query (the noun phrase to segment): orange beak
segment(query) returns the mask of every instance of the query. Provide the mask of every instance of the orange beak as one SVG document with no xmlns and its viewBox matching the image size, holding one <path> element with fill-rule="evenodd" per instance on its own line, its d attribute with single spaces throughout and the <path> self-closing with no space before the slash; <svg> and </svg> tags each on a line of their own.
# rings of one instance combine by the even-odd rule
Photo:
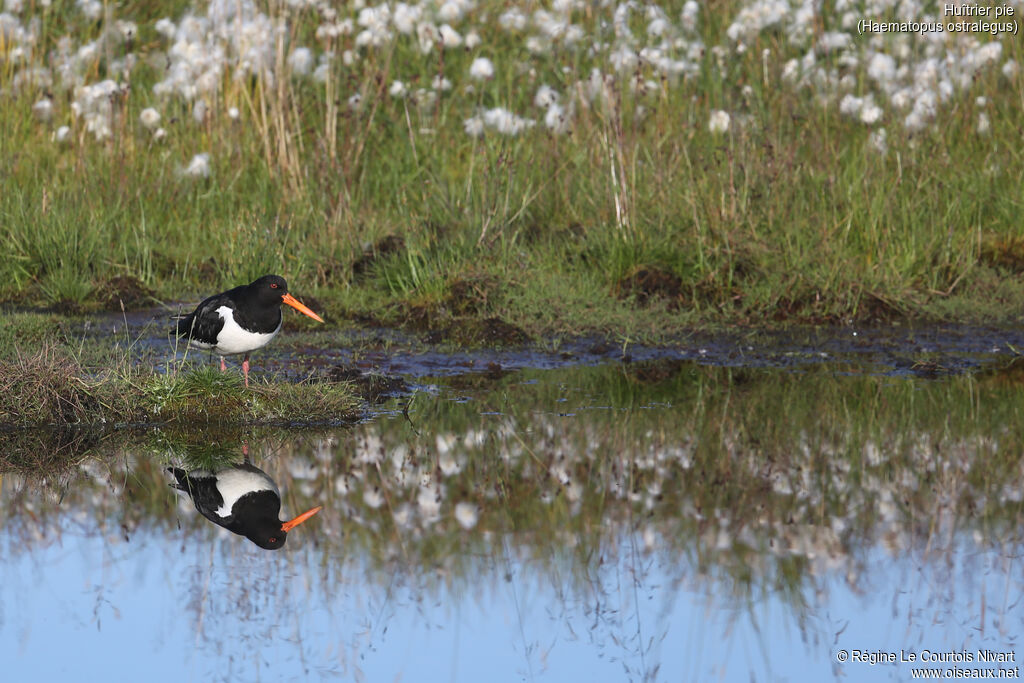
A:
<svg viewBox="0 0 1024 683">
<path fill-rule="evenodd" d="M 281 527 L 282 531 L 287 532 L 312 517 L 322 509 L 321 505 L 303 513 L 291 520 L 283 523 Z"/>
<path fill-rule="evenodd" d="M 290 306 L 309 317 L 320 322 L 324 322 L 322 318 L 306 306 L 287 293 L 282 296 L 282 302 Z"/>
</svg>

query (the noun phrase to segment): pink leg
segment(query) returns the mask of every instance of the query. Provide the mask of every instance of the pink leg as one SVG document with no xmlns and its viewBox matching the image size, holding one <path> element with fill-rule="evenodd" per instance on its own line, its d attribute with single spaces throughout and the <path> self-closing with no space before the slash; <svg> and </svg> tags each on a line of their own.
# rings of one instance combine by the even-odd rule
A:
<svg viewBox="0 0 1024 683">
<path fill-rule="evenodd" d="M 242 363 L 244 378 L 245 386 L 248 387 L 249 358 L 248 354 L 246 354 Z"/>
<path fill-rule="evenodd" d="M 221 372 L 225 372 L 226 370 L 226 366 L 225 361 L 223 356 L 221 356 L 220 359 L 220 366 Z"/>
</svg>

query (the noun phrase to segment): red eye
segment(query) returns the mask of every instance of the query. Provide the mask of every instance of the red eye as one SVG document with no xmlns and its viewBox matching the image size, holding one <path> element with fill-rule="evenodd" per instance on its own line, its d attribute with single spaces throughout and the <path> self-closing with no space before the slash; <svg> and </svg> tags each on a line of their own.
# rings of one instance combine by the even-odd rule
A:
<svg viewBox="0 0 1024 683">
<path fill-rule="evenodd" d="M 278 284 L 274 283 L 270 284 L 271 288 L 277 289 L 279 287 Z"/>
</svg>

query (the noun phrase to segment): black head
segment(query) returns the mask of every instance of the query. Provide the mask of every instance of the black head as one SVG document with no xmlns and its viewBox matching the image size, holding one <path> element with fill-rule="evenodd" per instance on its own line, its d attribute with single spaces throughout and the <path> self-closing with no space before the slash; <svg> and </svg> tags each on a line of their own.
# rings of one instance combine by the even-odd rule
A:
<svg viewBox="0 0 1024 683">
<path fill-rule="evenodd" d="M 285 543 L 287 536 L 287 532 L 280 529 L 279 524 L 277 529 L 266 532 L 255 532 L 247 536 L 251 541 L 263 549 L 274 550 L 281 548 Z"/>
<path fill-rule="evenodd" d="M 276 275 L 266 275 L 259 278 L 248 285 L 248 290 L 256 299 L 269 305 L 280 305 L 283 296 L 288 292 L 287 282 L 283 277 Z"/>
</svg>

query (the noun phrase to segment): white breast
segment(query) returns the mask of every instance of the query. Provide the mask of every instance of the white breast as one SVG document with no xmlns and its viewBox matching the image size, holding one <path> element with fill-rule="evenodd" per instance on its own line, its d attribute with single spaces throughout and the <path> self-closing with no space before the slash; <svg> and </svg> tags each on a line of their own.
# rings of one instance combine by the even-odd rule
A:
<svg viewBox="0 0 1024 683">
<path fill-rule="evenodd" d="M 245 330 L 236 323 L 231 314 L 231 309 L 226 306 L 220 306 L 217 311 L 224 321 L 224 325 L 218 335 L 217 344 L 212 347 L 214 352 L 224 355 L 247 353 L 263 347 L 273 339 L 281 329 L 281 322 L 273 332 L 267 333 L 250 332 Z"/>
</svg>

